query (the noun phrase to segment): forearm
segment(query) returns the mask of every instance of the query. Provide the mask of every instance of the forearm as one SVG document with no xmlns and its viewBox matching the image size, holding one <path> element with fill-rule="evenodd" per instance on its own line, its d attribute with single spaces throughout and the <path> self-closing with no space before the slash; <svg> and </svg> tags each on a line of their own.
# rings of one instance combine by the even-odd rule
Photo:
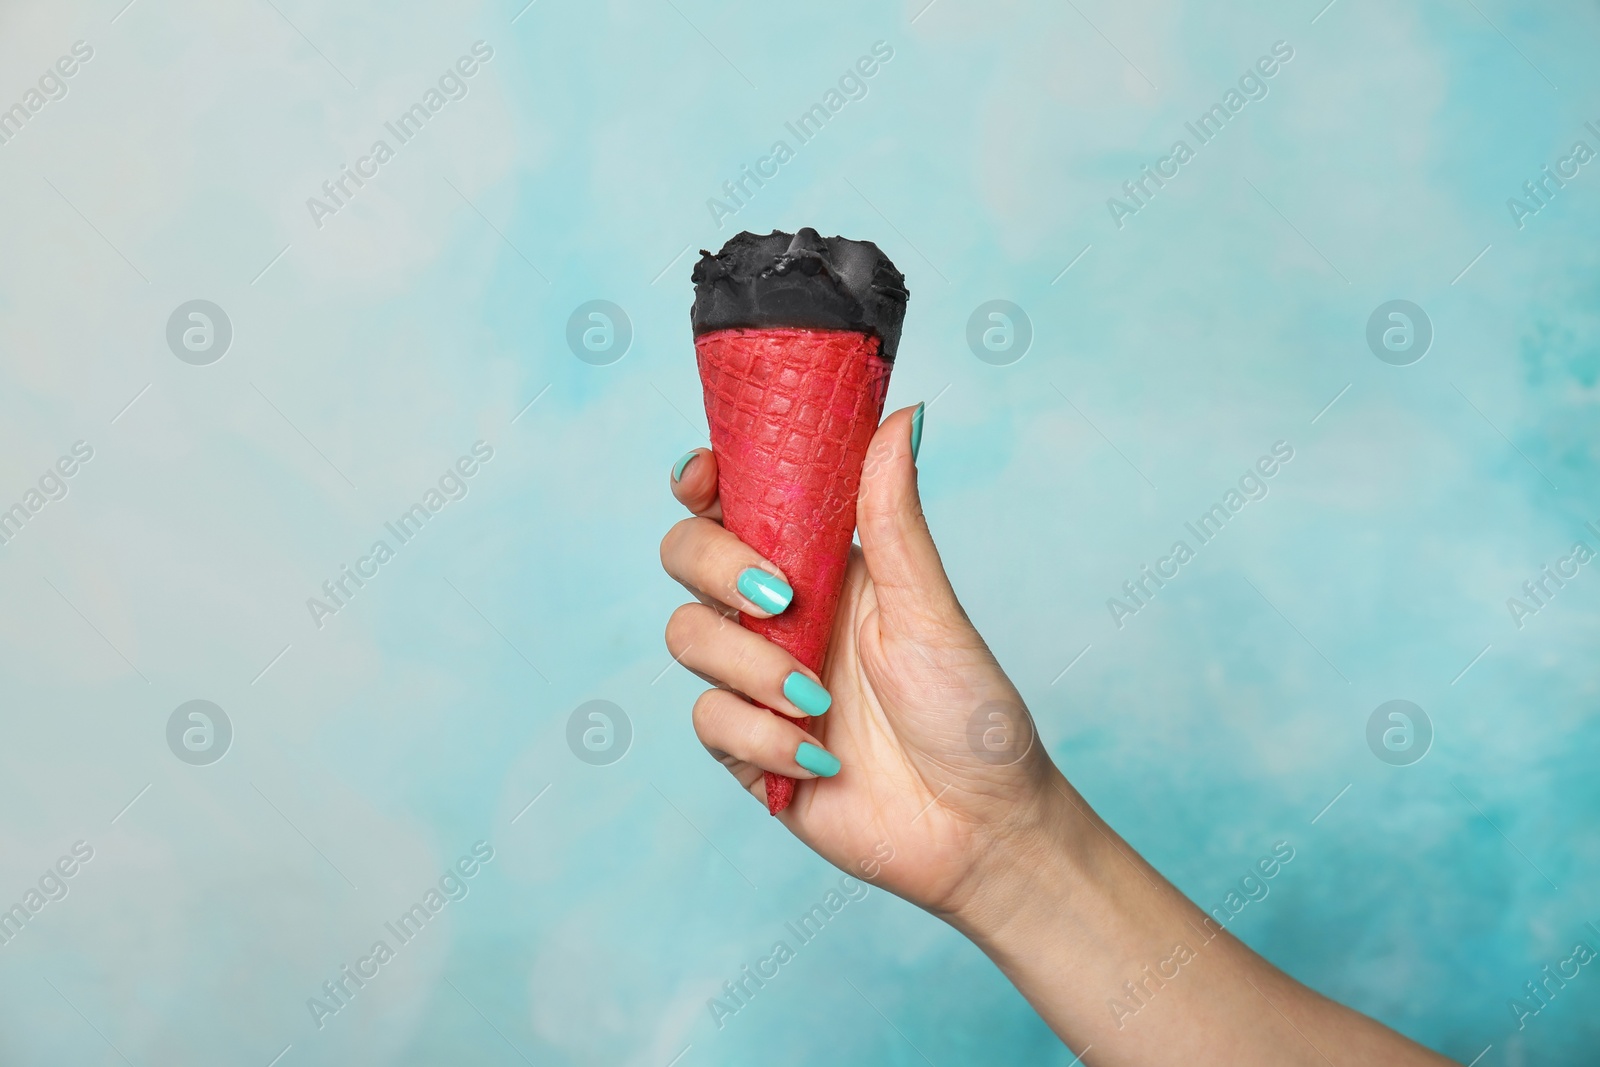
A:
<svg viewBox="0 0 1600 1067">
<path fill-rule="evenodd" d="M 1051 800 L 1036 831 L 1014 845 L 1001 870 L 987 877 L 952 923 L 988 953 L 1057 1034 L 1094 1067 L 1184 1065 L 1434 1065 L 1450 1063 L 1389 1029 L 1306 988 L 1267 963 L 1189 901 L 1110 830 L 1065 782 L 1054 776 Z"/>
</svg>

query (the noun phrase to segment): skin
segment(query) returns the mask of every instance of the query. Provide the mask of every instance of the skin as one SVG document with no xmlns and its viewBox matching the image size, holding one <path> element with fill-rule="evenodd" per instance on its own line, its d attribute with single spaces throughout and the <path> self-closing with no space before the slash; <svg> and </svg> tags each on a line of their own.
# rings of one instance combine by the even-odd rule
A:
<svg viewBox="0 0 1600 1067">
<path fill-rule="evenodd" d="M 1022 698 L 962 609 L 947 578 L 919 504 L 908 407 L 885 418 L 869 447 L 857 509 L 859 548 L 853 549 L 823 676 L 804 670 L 783 650 L 737 625 L 738 614 L 767 615 L 736 592 L 736 576 L 750 565 L 783 575 L 720 525 L 715 455 L 701 449 L 671 490 L 693 515 L 671 528 L 661 544 L 662 564 L 697 600 L 674 611 L 665 634 L 671 655 L 714 686 L 695 702 L 692 722 L 703 744 L 757 801 L 764 803 L 764 769 L 799 779 L 794 802 L 777 819 L 824 859 L 933 913 L 972 940 L 998 965 L 1063 1041 L 1096 1067 L 1172 1065 L 1436 1065 L 1450 1062 L 1379 1024 L 1310 990 L 1271 966 L 1179 893 L 1098 817 L 1038 744 Z M 749 701 L 800 715 L 782 695 L 782 680 L 795 669 L 822 683 L 834 700 L 809 733 Z M 837 776 L 820 780 L 793 759 L 802 740 L 823 746 L 843 763 Z M 1192 953 L 1180 965 L 1173 956 L 1179 942 Z"/>
</svg>

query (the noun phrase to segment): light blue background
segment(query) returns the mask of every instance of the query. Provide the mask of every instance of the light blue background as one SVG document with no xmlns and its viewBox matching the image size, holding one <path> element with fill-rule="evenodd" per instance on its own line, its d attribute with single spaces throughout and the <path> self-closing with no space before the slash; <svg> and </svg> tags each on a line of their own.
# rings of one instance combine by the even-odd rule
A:
<svg viewBox="0 0 1600 1067">
<path fill-rule="evenodd" d="M 1050 751 L 1105 817 L 1191 896 L 1210 907 L 1278 840 L 1298 853 L 1232 928 L 1289 973 L 1466 1063 L 1576 1063 L 1600 1041 L 1600 973 L 1589 967 L 1519 1033 L 1507 1001 L 1600 921 L 1596 703 L 1600 573 L 1593 563 L 1519 630 L 1505 602 L 1600 519 L 1599 162 L 1518 230 L 1505 202 L 1600 120 L 1593 3 L 1150 2 L 720 5 L 702 0 L 324 5 L 295 0 L 9 4 L 0 15 L 0 107 L 81 38 L 95 55 L 0 154 L 0 507 L 10 507 L 79 438 L 96 456 L 0 553 L 0 904 L 10 905 L 80 838 L 96 855 L 0 954 L 0 1059 L 7 1063 L 429 1064 L 1069 1064 L 1072 1058 L 981 954 L 934 920 L 879 891 L 848 907 L 720 1031 L 706 1002 L 837 880 L 706 759 L 687 722 L 698 681 L 670 663 L 659 635 L 681 592 L 659 571 L 655 543 L 678 512 L 665 487 L 671 461 L 705 439 L 687 318 L 693 253 L 737 231 L 805 226 L 877 241 L 906 272 L 912 295 L 890 406 L 931 399 L 920 470 L 928 516 L 964 604 L 1028 699 Z M 1280 438 L 1295 458 L 1150 606 L 1117 630 L 1104 603 Z M 305 1003 L 479 839 L 496 857 L 412 944 L 319 1031 Z M 338 615 L 317 630 L 305 602 L 481 438 L 495 457 Z M 494 58 L 339 214 L 314 226 L 305 202 L 481 38 Z M 1295 58 L 1120 231 L 1105 203 L 1280 39 Z M 718 229 L 705 203 L 881 39 L 895 57 L 747 206 Z M 1421 363 L 1393 368 L 1366 349 L 1367 315 L 1392 297 L 1425 307 L 1437 336 Z M 1421 763 L 1388 767 L 1365 744 L 1368 714 L 1396 697 L 1422 705 L 1438 735 Z M 966 348 L 966 317 L 993 297 L 1025 307 L 1037 337 L 1020 363 L 994 368 Z M 189 767 L 166 748 L 167 716 L 195 697 L 224 707 L 236 736 L 220 763 Z M 636 336 L 610 367 L 579 362 L 563 341 L 572 309 L 596 297 L 624 306 Z M 223 306 L 235 337 L 220 363 L 191 367 L 166 348 L 168 314 L 194 297 Z M 596 697 L 626 709 L 632 750 L 610 767 L 580 763 L 565 743 L 568 714 Z"/>
</svg>

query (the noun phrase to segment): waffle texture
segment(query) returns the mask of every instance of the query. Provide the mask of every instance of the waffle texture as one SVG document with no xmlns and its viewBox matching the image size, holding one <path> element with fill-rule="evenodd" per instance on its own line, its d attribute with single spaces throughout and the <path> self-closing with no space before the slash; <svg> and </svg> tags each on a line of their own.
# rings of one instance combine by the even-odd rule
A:
<svg viewBox="0 0 1600 1067">
<path fill-rule="evenodd" d="M 770 620 L 741 616 L 742 625 L 774 642 L 820 676 L 832 629 L 856 522 L 856 501 L 867 447 L 880 421 L 892 364 L 881 357 L 879 337 L 854 331 L 782 328 L 716 330 L 695 339 L 712 444 L 717 459 L 724 526 L 784 572 L 795 593 L 786 611 Z M 785 776 L 766 774 L 768 810 L 775 815 L 791 802 L 795 783 Z"/>
</svg>

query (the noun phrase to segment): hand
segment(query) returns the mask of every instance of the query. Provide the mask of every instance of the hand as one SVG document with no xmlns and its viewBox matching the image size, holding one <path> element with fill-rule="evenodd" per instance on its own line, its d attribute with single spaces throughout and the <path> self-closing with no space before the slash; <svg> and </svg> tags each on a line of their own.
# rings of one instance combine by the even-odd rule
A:
<svg viewBox="0 0 1600 1067">
<path fill-rule="evenodd" d="M 741 591 L 740 576 L 749 570 L 784 577 L 720 525 L 715 456 L 699 449 L 676 472 L 672 491 L 696 515 L 675 525 L 661 543 L 664 568 L 700 600 L 676 609 L 666 630 L 672 656 L 716 686 L 696 700 L 693 724 L 703 743 L 764 806 L 764 770 L 800 779 L 794 801 L 778 818 L 822 857 L 943 917 L 983 948 L 1069 1046 L 1094 1052 L 1100 1067 L 1258 1067 L 1331 1063 L 1322 1049 L 1338 1049 L 1341 1063 L 1431 1066 L 1448 1062 L 1365 1017 L 1327 1000 L 1277 971 L 1190 902 L 1118 837 L 1065 781 L 1038 742 L 1022 700 L 956 601 L 920 508 L 910 438 L 912 408 L 886 418 L 869 447 L 856 511 L 860 544 L 849 564 L 823 677 L 817 680 L 782 649 L 737 625 L 737 613 L 771 614 Z M 795 719 L 816 713 L 785 696 L 784 680 L 796 672 L 831 693 L 831 707 L 812 723 L 815 736 L 749 701 L 756 700 Z M 804 743 L 823 746 L 839 760 L 836 774 L 820 776 L 795 761 Z M 1176 972 L 1150 973 L 1175 959 L 1178 944 L 1193 952 Z M 767 599 L 747 582 L 742 588 L 780 611 L 787 598 Z"/>
<path fill-rule="evenodd" d="M 788 652 L 737 625 L 737 613 L 771 614 L 740 591 L 739 576 L 749 568 L 784 576 L 720 525 L 715 454 L 705 449 L 693 452 L 671 489 L 694 515 L 671 528 L 660 546 L 664 568 L 700 600 L 676 609 L 665 630 L 668 649 L 682 664 L 716 686 L 696 700 L 692 720 L 700 740 L 752 795 L 764 802 L 764 770 L 800 779 L 793 804 L 778 817 L 793 833 L 830 862 L 949 919 L 976 905 L 974 890 L 992 867 L 1012 865 L 1053 790 L 1066 788 L 1038 741 L 1020 696 L 962 610 L 950 586 L 920 507 L 910 437 L 913 410 L 908 407 L 887 417 L 870 444 L 856 511 L 861 548 L 853 549 L 822 679 L 800 666 Z M 784 695 L 792 671 L 821 684 L 833 699 L 807 735 L 798 724 L 750 703 L 752 699 L 796 718 L 808 713 Z M 824 778 L 795 761 L 802 742 L 820 746 L 839 761 L 838 773 Z"/>
</svg>

